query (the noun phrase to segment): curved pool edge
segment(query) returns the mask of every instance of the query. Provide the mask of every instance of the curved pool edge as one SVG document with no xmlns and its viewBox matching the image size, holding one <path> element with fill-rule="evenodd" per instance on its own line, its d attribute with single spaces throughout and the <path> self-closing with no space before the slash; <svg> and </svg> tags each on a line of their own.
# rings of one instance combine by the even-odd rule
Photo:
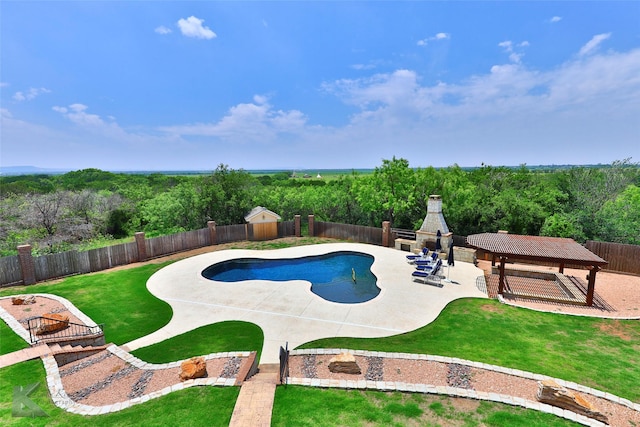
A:
<svg viewBox="0 0 640 427">
<path fill-rule="evenodd" d="M 288 342 L 290 349 L 310 340 L 338 336 L 375 337 L 389 336 L 413 330 L 432 322 L 451 300 L 467 297 L 487 297 L 475 287 L 475 280 L 483 272 L 472 264 L 457 262 L 450 272 L 451 279 L 457 281 L 460 285 L 447 284 L 441 289 L 413 282 L 411 276 L 413 267 L 406 262 L 406 252 L 377 246 L 357 243 L 330 243 L 268 250 L 233 249 L 206 253 L 182 260 L 165 267 L 151 276 L 146 285 L 150 292 L 171 305 L 174 314 L 170 322 L 158 331 L 127 344 L 131 349 L 143 347 L 204 325 L 226 320 L 241 320 L 255 323 L 263 330 L 265 339 L 262 351 L 261 363 L 277 363 L 278 348 Z M 240 288 L 237 282 L 214 293 L 207 286 L 211 282 L 199 275 L 202 269 L 213 262 L 259 254 L 260 258 L 296 257 L 323 254 L 343 250 L 366 253 L 375 257 L 371 269 L 378 279 L 379 295 L 373 299 L 359 304 L 342 304 L 325 301 L 311 293 L 309 282 L 300 281 L 298 286 L 283 287 L 282 282 L 275 286 L 265 288 L 265 281 L 248 281 Z"/>
</svg>

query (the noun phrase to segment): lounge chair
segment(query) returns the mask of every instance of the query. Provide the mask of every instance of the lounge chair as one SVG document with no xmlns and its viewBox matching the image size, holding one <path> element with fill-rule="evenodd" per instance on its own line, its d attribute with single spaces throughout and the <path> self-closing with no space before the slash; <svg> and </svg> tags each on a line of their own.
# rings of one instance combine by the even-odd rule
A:
<svg viewBox="0 0 640 427">
<path fill-rule="evenodd" d="M 415 260 L 415 264 L 420 265 L 432 265 L 439 260 L 437 252 L 433 252 L 430 256 L 428 256 L 424 259 L 417 259 Z"/>
<path fill-rule="evenodd" d="M 420 254 L 411 254 L 406 256 L 408 262 L 411 264 L 415 263 L 418 260 L 425 260 L 429 257 L 427 257 L 429 251 L 427 247 L 423 248 Z"/>
<path fill-rule="evenodd" d="M 419 270 L 426 271 L 430 270 L 437 271 L 442 265 L 442 261 L 443 260 L 439 259 L 435 262 L 434 262 L 426 264 L 420 264 L 416 265 L 416 269 Z"/>
<path fill-rule="evenodd" d="M 422 283 L 431 285 L 439 287 L 443 287 L 443 284 L 441 282 L 441 277 L 436 275 L 432 272 L 428 272 L 419 270 L 415 270 L 412 274 L 414 281 L 422 282 Z"/>
</svg>

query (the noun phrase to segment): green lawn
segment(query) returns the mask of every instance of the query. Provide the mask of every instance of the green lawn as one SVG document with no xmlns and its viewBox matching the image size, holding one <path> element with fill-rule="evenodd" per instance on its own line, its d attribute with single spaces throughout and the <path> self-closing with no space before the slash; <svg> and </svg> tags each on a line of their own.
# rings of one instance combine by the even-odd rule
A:
<svg viewBox="0 0 640 427">
<path fill-rule="evenodd" d="M 153 296 L 146 288 L 146 282 L 150 276 L 168 263 L 161 264 L 150 264 L 135 268 L 112 272 L 73 276 L 54 284 L 46 283 L 23 287 L 8 288 L 0 291 L 0 296 L 14 295 L 25 293 L 51 293 L 66 298 L 98 324 L 104 324 L 105 338 L 107 343 L 111 342 L 120 345 L 151 333 L 168 323 L 172 315 L 171 306 Z M 3 345 L 2 354 L 6 352 Z"/>
<path fill-rule="evenodd" d="M 452 398 L 441 396 L 410 393 L 329 389 L 295 386 L 279 386 L 277 390 L 271 425 L 275 427 L 280 426 L 324 426 L 361 426 L 365 427 L 378 426 L 452 426 L 479 427 L 483 426 L 500 427 L 548 427 L 577 426 L 573 422 L 540 412 L 491 402 Z"/>
<path fill-rule="evenodd" d="M 640 322 L 607 320 L 540 313 L 511 307 L 483 299 L 464 299 L 450 303 L 434 323 L 414 331 L 392 337 L 376 339 L 337 338 L 308 343 L 303 347 L 331 347 L 398 352 L 438 354 L 512 367 L 565 379 L 603 390 L 639 402 L 640 395 Z M 467 412 L 448 397 L 390 393 L 311 389 L 299 387 L 278 387 L 274 409 L 274 425 L 447 425 L 450 419 L 462 420 L 457 425 L 509 426 L 514 425 L 569 425 L 553 417 L 496 404 L 480 403 Z M 172 394 L 115 414 L 86 418 L 69 414 L 53 406 L 44 383 L 45 377 L 41 362 L 31 361 L 0 370 L 0 425 L 227 425 L 238 393 L 238 388 L 201 387 Z M 0 296 L 27 293 L 53 293 L 67 298 L 98 323 L 104 323 L 107 342 L 122 344 L 150 333 L 165 325 L 171 317 L 171 307 L 146 291 L 146 281 L 155 272 L 168 263 L 147 265 L 122 271 L 69 277 L 56 284 L 41 284 L 23 288 L 11 288 L 0 291 Z M 159 363 L 213 352 L 242 350 L 259 351 L 262 345 L 262 331 L 255 325 L 242 322 L 223 322 L 202 327 L 158 344 L 137 350 L 134 354 L 144 360 Z M 41 382 L 32 399 L 50 415 L 45 419 L 11 418 L 12 386 Z M 0 354 L 27 347 L 3 322 L 0 326 Z M 354 410 L 359 405 L 364 405 L 367 410 Z"/>
<path fill-rule="evenodd" d="M 255 324 L 239 321 L 227 321 L 204 326 L 155 344 L 132 351 L 133 355 L 149 363 L 166 363 L 191 357 L 212 353 L 232 351 L 245 351 L 249 350 L 257 352 L 256 358 L 259 359 L 264 337 L 261 329 Z"/>
<path fill-rule="evenodd" d="M 88 426 L 104 427 L 137 425 L 144 426 L 228 426 L 239 391 L 239 387 L 195 387 L 172 393 L 162 397 L 115 413 L 98 416 L 86 417 L 69 413 L 55 406 L 51 400 L 46 385 L 44 367 L 38 359 L 16 365 L 0 369 L 0 426 Z M 12 417 L 12 395 L 14 386 L 25 386 L 39 382 L 38 388 L 28 397 L 48 415 L 47 417 Z"/>
<path fill-rule="evenodd" d="M 354 338 L 328 338 L 304 344 L 301 348 L 344 348 L 391 352 L 421 353 L 443 355 L 514 368 L 556 377 L 606 391 L 639 402 L 640 396 L 640 322 L 603 319 L 538 312 L 504 305 L 494 300 L 478 299 L 463 299 L 454 301 L 448 305 L 435 322 L 412 332 L 385 338 L 374 339 Z"/>
</svg>

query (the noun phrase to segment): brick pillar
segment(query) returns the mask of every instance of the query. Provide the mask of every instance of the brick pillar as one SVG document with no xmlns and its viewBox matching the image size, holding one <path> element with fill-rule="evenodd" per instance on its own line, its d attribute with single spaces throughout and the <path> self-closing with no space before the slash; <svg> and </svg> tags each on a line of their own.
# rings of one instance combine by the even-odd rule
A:
<svg viewBox="0 0 640 427">
<path fill-rule="evenodd" d="M 308 216 L 308 231 L 309 237 L 314 237 L 314 215 L 312 214 Z"/>
<path fill-rule="evenodd" d="M 36 283 L 35 268 L 33 257 L 31 251 L 31 245 L 21 245 L 17 247 L 18 253 L 18 257 L 21 268 L 22 273 L 22 277 L 24 285 L 30 285 Z"/>
<path fill-rule="evenodd" d="M 301 237 L 301 217 L 300 215 L 296 215 L 294 216 L 294 220 L 295 236 L 297 237 Z"/>
<path fill-rule="evenodd" d="M 385 247 L 390 247 L 391 245 L 391 230 L 390 221 L 383 221 L 382 224 L 382 246 Z"/>
<path fill-rule="evenodd" d="M 141 262 L 147 260 L 147 254 L 145 240 L 145 233 L 143 232 L 136 232 L 135 235 L 135 241 L 137 246 L 138 256 L 138 262 Z"/>
<path fill-rule="evenodd" d="M 209 230 L 210 236 L 210 245 L 216 245 L 217 243 L 217 239 L 216 222 L 214 221 L 207 221 L 207 226 Z"/>
</svg>

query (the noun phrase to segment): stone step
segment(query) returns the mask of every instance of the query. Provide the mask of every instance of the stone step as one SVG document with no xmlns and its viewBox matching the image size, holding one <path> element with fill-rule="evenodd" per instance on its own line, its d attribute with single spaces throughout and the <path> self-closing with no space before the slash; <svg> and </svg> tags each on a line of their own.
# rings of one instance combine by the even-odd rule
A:
<svg viewBox="0 0 640 427">
<path fill-rule="evenodd" d="M 51 353 L 54 353 L 62 350 L 61 346 L 59 344 L 55 343 L 51 344 L 49 344 L 48 347 Z"/>
<path fill-rule="evenodd" d="M 276 363 L 273 363 L 269 364 L 260 364 L 258 367 L 258 372 L 261 373 L 279 373 L 280 365 Z"/>
</svg>

